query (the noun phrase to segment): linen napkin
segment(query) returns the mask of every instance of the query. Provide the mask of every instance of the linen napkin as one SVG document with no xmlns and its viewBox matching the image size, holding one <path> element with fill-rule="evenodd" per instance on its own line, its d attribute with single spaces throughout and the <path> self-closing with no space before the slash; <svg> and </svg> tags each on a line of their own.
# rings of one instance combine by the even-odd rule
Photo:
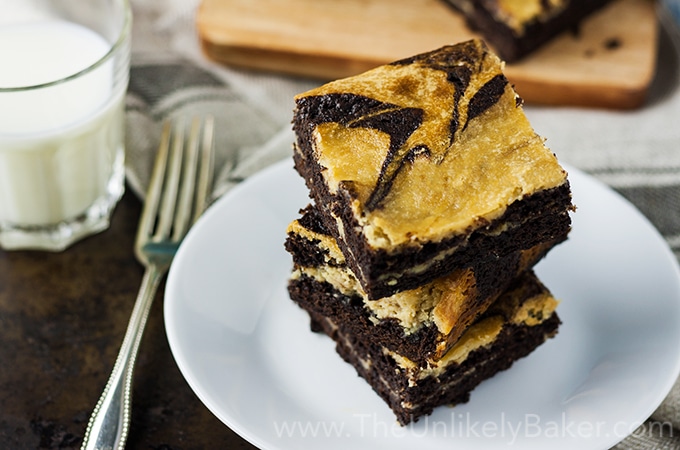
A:
<svg viewBox="0 0 680 450">
<path fill-rule="evenodd" d="M 133 28 L 130 82 L 126 103 L 127 136 L 126 171 L 128 184 L 138 196 L 143 197 L 147 186 L 162 126 L 166 120 L 211 114 L 215 117 L 216 125 L 215 137 L 216 167 L 214 199 L 223 194 L 236 184 L 255 172 L 291 154 L 290 146 L 280 145 L 285 141 L 292 143 L 290 124 L 294 95 L 315 86 L 318 82 L 229 69 L 206 60 L 202 55 L 195 35 L 194 14 L 200 0 L 132 0 Z"/>
<path fill-rule="evenodd" d="M 290 157 L 293 138 L 290 128 L 294 95 L 318 85 L 318 81 L 236 70 L 206 60 L 198 47 L 194 25 L 194 13 L 200 0 L 131 0 L 134 15 L 132 68 L 127 103 L 127 181 L 132 190 L 142 199 L 146 189 L 162 123 L 167 119 L 210 113 L 216 117 L 216 174 L 213 198 L 218 197 L 249 176 L 276 161 Z M 526 112 L 534 127 L 561 160 L 590 174 L 611 186 L 638 207 L 660 231 L 677 257 L 680 257 L 680 38 L 672 18 L 674 13 L 680 22 L 680 1 L 666 0 L 666 8 L 659 8 L 662 25 L 659 55 L 659 70 L 647 105 L 636 111 L 611 111 L 576 108 L 526 107 Z M 647 422 L 616 446 L 615 450 L 680 449 L 680 381 Z"/>
</svg>

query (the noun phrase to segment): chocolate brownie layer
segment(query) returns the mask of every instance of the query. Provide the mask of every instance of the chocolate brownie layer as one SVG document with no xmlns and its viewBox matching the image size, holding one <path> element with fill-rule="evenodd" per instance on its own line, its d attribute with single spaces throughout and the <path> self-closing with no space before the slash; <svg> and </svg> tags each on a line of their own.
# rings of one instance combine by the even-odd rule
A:
<svg viewBox="0 0 680 450">
<path fill-rule="evenodd" d="M 483 35 L 485 40 L 491 45 L 501 58 L 508 62 L 514 62 L 529 54 L 557 35 L 565 31 L 576 31 L 581 20 L 609 2 L 610 0 L 535 0 L 512 1 L 501 0 L 445 0 L 464 15 L 469 26 Z"/>
<path fill-rule="evenodd" d="M 309 310 L 313 330 L 326 332 L 336 343 L 336 350 L 375 390 L 394 412 L 400 424 L 405 425 L 431 413 L 437 406 L 460 404 L 468 401 L 472 390 L 484 380 L 509 367 L 517 360 L 529 354 L 546 340 L 556 334 L 560 321 L 554 310 L 558 303 L 535 277 L 531 275 L 520 279 L 476 322 L 469 328 L 458 343 L 440 360 L 438 365 L 422 368 L 406 358 L 345 329 L 337 323 L 335 317 L 327 317 Z"/>
<path fill-rule="evenodd" d="M 464 270 L 458 270 L 425 285 L 376 300 L 369 300 L 354 275 L 348 268 L 335 240 L 328 233 L 319 219 L 318 209 L 309 206 L 301 218 L 289 224 L 286 248 L 292 254 L 295 265 L 289 284 L 290 297 L 305 308 L 333 318 L 342 327 L 412 359 L 420 365 L 439 359 L 459 338 L 467 327 L 506 289 L 513 279 L 534 265 L 556 242 L 540 244 L 530 250 L 514 252 L 507 256 L 491 260 Z"/>
<path fill-rule="evenodd" d="M 333 82 L 296 97 L 294 124 L 296 139 L 294 156 L 296 168 L 304 178 L 316 205 L 320 205 L 326 227 L 334 234 L 348 262 L 369 298 L 380 298 L 427 283 L 457 269 L 465 269 L 487 258 L 501 257 L 543 242 L 564 238 L 570 229 L 571 196 L 566 173 L 530 126 L 522 110 L 520 101 L 502 73 L 502 63 L 479 41 L 474 40 L 382 66 L 358 76 Z"/>
</svg>

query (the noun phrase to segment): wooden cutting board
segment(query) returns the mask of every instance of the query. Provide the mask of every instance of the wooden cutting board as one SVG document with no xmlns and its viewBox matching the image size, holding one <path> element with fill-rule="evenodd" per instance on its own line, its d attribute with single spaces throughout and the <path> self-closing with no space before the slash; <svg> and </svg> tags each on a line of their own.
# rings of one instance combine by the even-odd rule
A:
<svg viewBox="0 0 680 450">
<path fill-rule="evenodd" d="M 478 36 L 467 28 L 461 16 L 440 0 L 203 0 L 197 12 L 197 29 L 202 48 L 208 57 L 226 64 L 242 67 L 313 77 L 324 81 L 353 75 L 382 64 Z M 654 2 L 650 0 L 616 0 L 584 21 L 577 32 L 566 32 L 521 62 L 507 65 L 505 73 L 527 103 L 554 105 L 569 105 L 626 109 L 638 107 L 643 103 L 654 74 L 656 61 L 658 24 Z"/>
</svg>

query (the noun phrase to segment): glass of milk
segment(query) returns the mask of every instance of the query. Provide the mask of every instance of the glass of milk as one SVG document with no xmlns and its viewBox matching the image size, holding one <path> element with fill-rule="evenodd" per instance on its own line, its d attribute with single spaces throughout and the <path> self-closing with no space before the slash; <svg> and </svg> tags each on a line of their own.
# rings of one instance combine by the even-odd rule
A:
<svg viewBox="0 0 680 450">
<path fill-rule="evenodd" d="M 124 190 L 124 100 L 129 74 L 131 15 L 128 0 L 0 0 L 0 133 L 0 249 L 31 249 L 61 251 L 79 239 L 106 229 L 113 211 Z"/>
</svg>

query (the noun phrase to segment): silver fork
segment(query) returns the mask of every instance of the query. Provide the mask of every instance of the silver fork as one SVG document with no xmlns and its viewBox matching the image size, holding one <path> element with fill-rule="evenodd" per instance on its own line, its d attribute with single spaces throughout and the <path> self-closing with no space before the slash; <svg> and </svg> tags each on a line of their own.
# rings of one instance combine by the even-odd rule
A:
<svg viewBox="0 0 680 450">
<path fill-rule="evenodd" d="M 173 132 L 169 123 L 165 124 L 137 233 L 135 245 L 135 255 L 146 269 L 122 345 L 104 390 L 94 409 L 86 429 L 81 449 L 123 449 L 128 435 L 130 420 L 133 372 L 137 353 L 151 306 L 161 280 L 168 270 L 178 247 L 189 228 L 205 209 L 212 179 L 214 122 L 211 116 L 202 121 L 196 118 L 192 122 L 185 146 L 184 125 L 176 125 Z"/>
</svg>

